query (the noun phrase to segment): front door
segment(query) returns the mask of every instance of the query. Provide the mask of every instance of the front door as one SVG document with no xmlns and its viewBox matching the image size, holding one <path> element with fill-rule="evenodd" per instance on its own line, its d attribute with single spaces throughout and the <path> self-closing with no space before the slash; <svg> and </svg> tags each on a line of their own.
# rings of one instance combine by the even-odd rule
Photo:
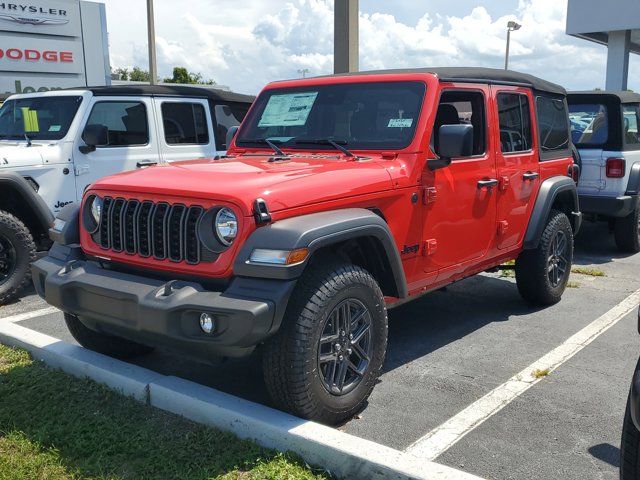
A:
<svg viewBox="0 0 640 480">
<path fill-rule="evenodd" d="M 422 179 L 425 190 L 425 216 L 423 236 L 424 270 L 429 273 L 438 271 L 438 280 L 450 279 L 463 271 L 469 263 L 474 263 L 486 256 L 488 251 L 494 244 L 496 233 L 496 221 L 497 177 L 495 161 L 487 128 L 491 121 L 491 111 L 487 108 L 491 90 L 483 86 L 469 86 L 442 91 L 435 122 L 432 143 L 434 152 L 438 155 L 438 132 L 442 125 L 467 123 L 473 125 L 474 141 L 472 156 L 453 159 L 451 165 L 432 172 L 426 167 Z"/>
<path fill-rule="evenodd" d="M 99 124 L 108 127 L 109 141 L 108 145 L 97 147 L 94 152 L 84 153 L 80 152 L 79 147 L 85 145 L 84 141 L 80 138 L 75 139 L 73 155 L 77 179 L 76 184 L 78 198 L 81 198 L 86 187 L 102 177 L 157 162 L 159 158 L 158 145 L 156 138 L 156 133 L 153 127 L 154 123 L 150 121 L 153 117 L 153 103 L 150 97 L 135 98 L 119 97 L 109 97 L 109 100 L 99 99 L 94 99 L 83 125 Z"/>
<path fill-rule="evenodd" d="M 498 248 L 502 249 L 514 246 L 521 241 L 527 228 L 534 199 L 540 184 L 540 174 L 536 143 L 532 127 L 534 120 L 533 98 L 528 90 L 516 87 L 491 87 L 494 100 L 493 104 L 497 106 L 497 114 L 500 136 L 500 144 L 496 147 L 496 151 L 499 185 L 498 218 Z"/>
</svg>

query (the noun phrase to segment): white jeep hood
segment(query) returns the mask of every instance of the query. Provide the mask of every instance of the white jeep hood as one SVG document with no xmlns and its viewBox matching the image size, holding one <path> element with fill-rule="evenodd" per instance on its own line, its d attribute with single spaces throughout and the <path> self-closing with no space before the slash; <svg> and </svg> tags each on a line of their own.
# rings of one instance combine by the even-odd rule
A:
<svg viewBox="0 0 640 480">
<path fill-rule="evenodd" d="M 59 163 L 61 152 L 58 144 L 43 144 L 34 142 L 30 147 L 24 142 L 20 142 L 0 141 L 0 168 L 13 168 L 18 167 L 42 165 L 46 159 L 51 163 Z"/>
</svg>

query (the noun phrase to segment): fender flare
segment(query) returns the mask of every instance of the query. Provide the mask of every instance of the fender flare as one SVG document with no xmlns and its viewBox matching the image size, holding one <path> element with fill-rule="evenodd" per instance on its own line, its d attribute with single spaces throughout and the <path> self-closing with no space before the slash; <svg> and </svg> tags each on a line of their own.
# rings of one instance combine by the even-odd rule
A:
<svg viewBox="0 0 640 480">
<path fill-rule="evenodd" d="M 544 180 L 541 185 L 529 221 L 524 240 L 523 249 L 527 250 L 537 248 L 552 208 L 558 196 L 566 192 L 570 192 L 570 214 L 569 218 L 575 235 L 579 229 L 581 221 L 581 215 L 579 211 L 579 203 L 577 189 L 575 183 L 572 178 L 561 176 L 557 176 Z"/>
<path fill-rule="evenodd" d="M 404 299 L 407 295 L 407 286 L 401 259 L 392 234 L 386 222 L 370 210 L 358 208 L 346 209 L 322 212 L 284 219 L 259 228 L 250 235 L 239 252 L 234 263 L 234 274 L 243 277 L 254 277 L 287 280 L 299 278 L 315 252 L 321 248 L 348 240 L 363 237 L 373 237 L 379 242 L 385 252 L 399 297 Z M 249 261 L 251 252 L 256 248 L 283 250 L 291 250 L 308 247 L 310 253 L 306 260 L 299 264 L 287 266 L 256 264 Z"/>
<path fill-rule="evenodd" d="M 627 186 L 626 195 L 634 196 L 635 195 L 640 195 L 640 162 L 635 162 L 632 166 Z"/>
<path fill-rule="evenodd" d="M 33 213 L 36 224 L 46 233 L 53 222 L 54 216 L 42 198 L 29 184 L 23 176 L 15 172 L 9 171 L 2 171 L 0 174 L 0 189 L 8 189 L 14 192 L 21 203 L 26 206 Z"/>
</svg>

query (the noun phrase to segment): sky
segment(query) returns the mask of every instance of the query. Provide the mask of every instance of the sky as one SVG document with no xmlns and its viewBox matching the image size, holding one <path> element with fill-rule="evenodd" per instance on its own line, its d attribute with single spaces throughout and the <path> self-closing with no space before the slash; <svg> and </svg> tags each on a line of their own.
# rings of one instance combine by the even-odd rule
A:
<svg viewBox="0 0 640 480">
<path fill-rule="evenodd" d="M 360 70 L 413 67 L 470 66 L 503 67 L 507 22 L 514 19 L 524 26 L 512 34 L 510 68 L 539 76 L 572 89 L 604 88 L 607 47 L 565 35 L 567 0 L 360 0 Z M 183 66 L 238 92 L 256 94 L 269 81 L 299 77 L 301 69 L 308 69 L 311 76 L 333 73 L 333 0 L 155 0 L 156 34 L 158 69 L 160 77 L 170 76 L 173 66 Z M 113 68 L 138 66 L 148 69 L 145 0 L 101 0 L 106 4 L 111 64 Z M 631 55 L 629 88 L 640 91 L 640 57 Z"/>
</svg>

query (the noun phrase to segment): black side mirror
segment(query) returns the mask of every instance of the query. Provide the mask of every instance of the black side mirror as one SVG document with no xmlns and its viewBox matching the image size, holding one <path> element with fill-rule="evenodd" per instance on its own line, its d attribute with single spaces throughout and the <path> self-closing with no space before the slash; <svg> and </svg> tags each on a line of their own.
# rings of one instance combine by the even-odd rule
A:
<svg viewBox="0 0 640 480">
<path fill-rule="evenodd" d="M 231 144 L 232 143 L 235 136 L 239 129 L 239 126 L 233 126 L 228 129 L 228 130 L 226 134 L 226 141 L 225 148 L 228 149 Z"/>
<path fill-rule="evenodd" d="M 468 124 L 455 124 L 453 125 L 442 125 L 439 130 L 438 137 L 438 159 L 429 160 L 428 165 L 430 170 L 435 170 L 450 165 L 453 158 L 467 157 L 473 155 L 473 126 Z"/>
<path fill-rule="evenodd" d="M 86 144 L 86 146 L 80 146 L 80 151 L 84 154 L 95 151 L 97 146 L 107 146 L 109 143 L 108 129 L 106 126 L 99 124 L 88 124 L 85 128 L 81 137 Z"/>
</svg>

